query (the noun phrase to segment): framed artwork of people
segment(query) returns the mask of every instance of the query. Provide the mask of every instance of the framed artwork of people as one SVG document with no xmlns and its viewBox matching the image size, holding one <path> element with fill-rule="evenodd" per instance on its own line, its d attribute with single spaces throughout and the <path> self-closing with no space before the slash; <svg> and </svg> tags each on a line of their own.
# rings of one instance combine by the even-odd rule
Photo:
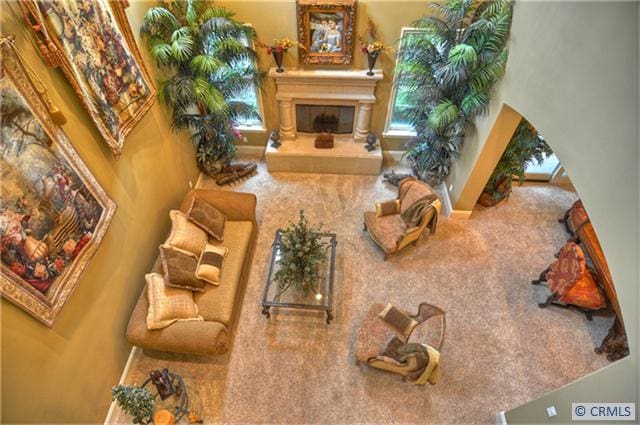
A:
<svg viewBox="0 0 640 425">
<path fill-rule="evenodd" d="M 354 27 L 356 16 L 357 0 L 326 1 L 308 0 L 297 0 L 298 42 L 305 48 L 299 50 L 299 58 L 301 63 L 308 64 L 351 64 L 353 53 Z"/>
</svg>

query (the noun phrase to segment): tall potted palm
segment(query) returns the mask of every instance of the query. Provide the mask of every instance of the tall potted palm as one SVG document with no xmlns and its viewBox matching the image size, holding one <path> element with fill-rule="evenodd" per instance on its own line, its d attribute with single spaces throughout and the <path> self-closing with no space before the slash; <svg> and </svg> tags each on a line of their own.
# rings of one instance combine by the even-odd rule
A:
<svg viewBox="0 0 640 425">
<path fill-rule="evenodd" d="M 506 44 L 510 29 L 513 3 L 509 0 L 445 0 L 441 2 L 428 4 L 433 13 L 414 22 L 414 27 L 420 30 L 404 38 L 400 44 L 400 62 L 397 69 L 397 82 L 404 90 L 413 95 L 407 97 L 406 114 L 417 135 L 408 143 L 406 156 L 411 162 L 414 174 L 433 185 L 445 180 L 449 174 L 454 159 L 458 156 L 464 140 L 465 129 L 477 115 L 486 111 L 494 85 L 504 73 L 508 56 Z"/>
<path fill-rule="evenodd" d="M 258 114 L 253 106 L 238 99 L 244 91 L 261 82 L 262 75 L 255 66 L 256 53 L 250 46 L 256 35 L 254 29 L 234 19 L 231 11 L 210 2 L 198 0 L 177 0 L 170 2 L 161 2 L 161 6 L 149 8 L 144 17 L 141 33 L 146 40 L 151 55 L 159 67 L 169 72 L 171 76 L 159 82 L 159 98 L 171 108 L 173 130 L 190 129 L 191 140 L 195 147 L 198 166 L 205 173 L 213 175 L 220 171 L 223 166 L 236 157 L 235 141 L 240 135 L 234 126 L 236 118 Z"/>
</svg>

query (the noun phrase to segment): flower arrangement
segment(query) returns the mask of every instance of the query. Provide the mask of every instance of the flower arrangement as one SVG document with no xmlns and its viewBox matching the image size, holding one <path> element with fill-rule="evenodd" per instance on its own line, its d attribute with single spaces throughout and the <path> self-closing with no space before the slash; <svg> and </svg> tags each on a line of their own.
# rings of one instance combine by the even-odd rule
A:
<svg viewBox="0 0 640 425">
<path fill-rule="evenodd" d="M 293 41 L 286 37 L 278 39 L 274 39 L 271 45 L 261 42 L 257 44 L 266 49 L 267 54 L 271 54 L 274 52 L 280 53 L 282 52 L 286 53 L 290 48 L 296 47 L 304 50 L 304 46 L 296 41 Z"/>
<path fill-rule="evenodd" d="M 369 19 L 366 33 L 367 33 L 366 37 L 358 37 L 360 44 L 360 49 L 362 53 L 374 56 L 376 58 L 385 51 L 392 50 L 392 48 L 388 46 L 385 46 L 383 42 L 377 39 L 377 28 L 371 19 Z"/>
<path fill-rule="evenodd" d="M 321 265 L 326 261 L 328 244 L 322 241 L 322 225 L 315 227 L 310 226 L 302 209 L 299 214 L 299 219 L 297 223 L 291 223 L 281 234 L 281 239 L 279 248 L 280 258 L 277 263 L 280 267 L 273 278 L 278 285 L 282 293 L 292 286 L 307 293 L 315 286 L 321 277 Z"/>
<path fill-rule="evenodd" d="M 382 53 L 389 48 L 384 46 L 384 44 L 380 41 L 374 41 L 373 43 L 369 43 L 361 42 L 361 51 L 366 54 L 370 54 L 375 56 L 379 56 Z"/>
</svg>

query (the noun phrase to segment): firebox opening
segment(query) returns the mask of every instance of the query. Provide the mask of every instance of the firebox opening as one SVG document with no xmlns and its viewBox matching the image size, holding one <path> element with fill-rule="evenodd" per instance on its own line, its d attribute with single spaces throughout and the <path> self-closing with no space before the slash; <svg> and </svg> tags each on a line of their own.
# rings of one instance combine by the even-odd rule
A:
<svg viewBox="0 0 640 425">
<path fill-rule="evenodd" d="M 335 134 L 351 134 L 353 129 L 355 110 L 355 106 L 329 105 L 303 105 L 296 105 L 296 120 L 297 132 L 306 133 L 319 133 L 325 131 L 330 131 Z"/>
</svg>

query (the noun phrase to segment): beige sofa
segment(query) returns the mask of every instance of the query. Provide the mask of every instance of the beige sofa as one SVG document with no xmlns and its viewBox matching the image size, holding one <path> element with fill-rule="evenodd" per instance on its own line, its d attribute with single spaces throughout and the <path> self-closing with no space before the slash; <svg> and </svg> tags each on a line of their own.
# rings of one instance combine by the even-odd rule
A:
<svg viewBox="0 0 640 425">
<path fill-rule="evenodd" d="M 165 328 L 157 330 L 148 330 L 146 323 L 148 304 L 145 286 L 130 319 L 126 333 L 128 341 L 135 346 L 153 350 L 206 355 L 223 354 L 229 347 L 231 330 L 241 303 L 247 278 L 249 274 L 257 232 L 257 223 L 255 218 L 256 198 L 253 194 L 234 192 L 196 189 L 189 192 L 181 204 L 180 210 L 186 212 L 195 196 L 203 199 L 225 214 L 227 218 L 224 233 L 224 242 L 219 242 L 210 238 L 209 243 L 228 247 L 229 253 L 225 260 L 220 286 L 207 285 L 204 293 L 194 293 L 194 299 L 198 306 L 199 314 L 204 317 L 205 321 L 194 321 L 176 322 Z M 157 259 L 152 271 L 162 273 L 160 263 Z"/>
</svg>

